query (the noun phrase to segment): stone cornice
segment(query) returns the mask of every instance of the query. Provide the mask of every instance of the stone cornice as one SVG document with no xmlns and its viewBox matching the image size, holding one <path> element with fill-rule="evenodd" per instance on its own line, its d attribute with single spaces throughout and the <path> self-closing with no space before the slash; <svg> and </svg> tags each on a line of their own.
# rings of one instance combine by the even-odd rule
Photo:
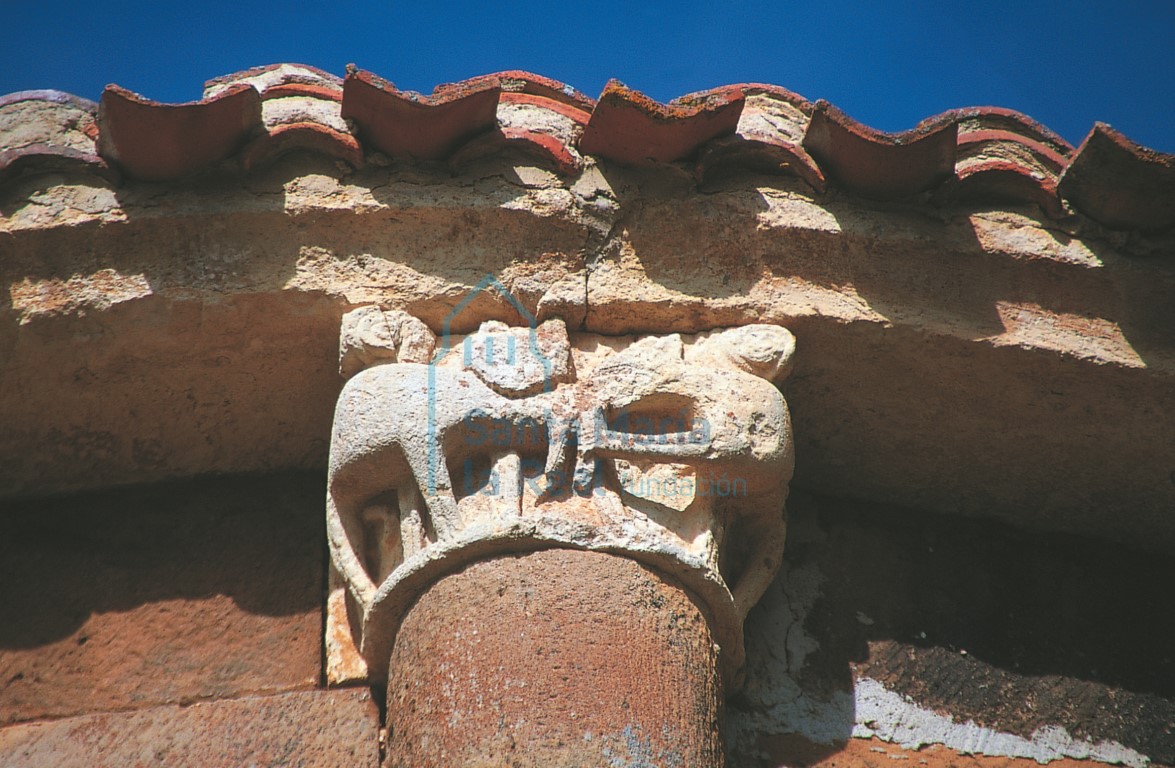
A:
<svg viewBox="0 0 1175 768">
<path fill-rule="evenodd" d="M 169 182 L 113 181 L 69 168 L 8 178 L 0 192 L 0 382 L 0 494 L 23 495 L 215 472 L 324 467 L 332 406 L 340 386 L 335 361 L 339 317 L 356 306 L 370 303 L 410 312 L 439 332 L 442 318 L 490 273 L 540 318 L 560 317 L 574 330 L 610 335 L 699 331 L 758 322 L 784 324 L 801 340 L 794 377 L 787 386 L 797 437 L 797 487 L 1114 537 L 1160 547 L 1175 544 L 1170 436 L 1175 430 L 1172 237 L 1109 230 L 1079 214 L 1052 220 L 1034 205 L 977 206 L 922 197 L 878 201 L 852 195 L 833 185 L 821 194 L 801 178 L 742 170 L 706 177 L 703 187 L 688 162 L 633 169 L 580 154 L 574 176 L 551 170 L 529 153 L 482 154 L 460 168 L 368 155 L 361 170 L 317 152 L 278 153 L 246 175 L 214 173 Z M 520 319 L 505 301 L 475 301 L 470 321 Z"/>
<path fill-rule="evenodd" d="M 1175 227 L 1175 157 L 1137 144 L 1107 125 L 1098 122 L 1078 148 L 1022 113 L 992 106 L 956 109 L 928 118 L 907 132 L 889 134 L 864 125 L 823 100 L 814 102 L 778 86 L 746 83 L 685 95 L 664 105 L 614 80 L 595 101 L 568 85 L 529 72 L 507 71 L 438 86 L 430 96 L 403 90 L 378 75 L 349 65 L 344 79 L 307 65 L 281 63 L 226 75 L 207 82 L 202 100 L 181 104 L 163 104 L 115 85 L 107 86 L 98 104 L 56 91 L 27 91 L 0 97 L 0 187 L 22 177 L 67 171 L 120 183 L 120 179 L 166 181 L 207 174 L 249 174 L 291 152 L 310 152 L 358 169 L 369 162 L 430 161 L 459 170 L 486 156 L 518 154 L 559 175 L 573 179 L 594 161 L 630 166 L 682 163 L 703 183 L 744 170 L 799 179 L 819 194 L 831 187 L 877 201 L 929 196 L 934 206 L 1030 205 L 1054 220 L 1078 215 L 1117 230 L 1156 233 Z"/>
</svg>

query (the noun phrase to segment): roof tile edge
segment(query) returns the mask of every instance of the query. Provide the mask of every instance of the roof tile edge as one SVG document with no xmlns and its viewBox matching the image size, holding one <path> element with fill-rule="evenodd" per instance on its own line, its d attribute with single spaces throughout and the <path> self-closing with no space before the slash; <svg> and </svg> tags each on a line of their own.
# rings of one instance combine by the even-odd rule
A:
<svg viewBox="0 0 1175 768">
<path fill-rule="evenodd" d="M 565 83 L 522 71 L 505 71 L 438 86 L 430 97 L 398 89 L 384 78 L 349 65 L 345 79 L 307 65 L 276 63 L 208 80 L 213 96 L 182 104 L 161 104 L 114 85 L 107 87 L 99 104 L 62 92 L 36 89 L 0 96 L 0 116 L 39 104 L 97 113 L 96 152 L 76 148 L 49 136 L 40 142 L 12 145 L 0 119 L 0 187 L 37 173 L 81 173 L 118 185 L 126 180 L 168 181 L 229 168 L 247 172 L 292 149 L 323 153 L 358 168 L 370 150 L 408 161 L 440 161 L 455 170 L 472 160 L 519 149 L 532 161 L 566 177 L 577 174 L 588 159 L 634 166 L 686 162 L 700 183 L 735 168 L 796 175 L 819 195 L 831 184 L 857 196 L 885 200 L 932 194 L 935 201 L 1035 204 L 1053 219 L 1077 212 L 1108 228 L 1155 234 L 1175 228 L 1175 157 L 1142 146 L 1099 122 L 1076 150 L 1053 131 L 1024 114 L 999 107 L 963 107 L 928 118 L 909 131 L 890 135 L 860 123 L 825 101 L 812 102 L 779 86 L 756 83 L 724 86 L 661 103 L 614 80 L 595 101 Z M 341 87 L 341 114 L 351 134 L 311 120 L 266 131 L 261 119 L 261 101 L 299 97 L 338 102 Z M 766 97 L 790 106 L 802 119 L 802 141 L 781 131 L 740 133 L 739 121 L 749 97 Z M 562 135 L 537 126 L 503 125 L 495 113 L 501 104 L 523 103 L 576 122 L 581 127 Z"/>
</svg>

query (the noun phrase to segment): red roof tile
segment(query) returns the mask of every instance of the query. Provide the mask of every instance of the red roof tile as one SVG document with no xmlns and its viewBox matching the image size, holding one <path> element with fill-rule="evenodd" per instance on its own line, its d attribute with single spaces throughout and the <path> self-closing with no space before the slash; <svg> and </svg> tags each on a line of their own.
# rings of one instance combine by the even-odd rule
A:
<svg viewBox="0 0 1175 768">
<path fill-rule="evenodd" d="M 70 94 L 50 90 L 21 91 L 0 98 L 0 183 L 22 176 L 58 172 L 82 172 L 94 174 L 116 182 L 119 174 L 97 154 L 95 141 L 98 134 L 96 122 L 97 104 Z"/>
<path fill-rule="evenodd" d="M 262 101 L 262 119 L 264 130 L 241 151 L 240 162 L 245 171 L 271 162 L 291 151 L 300 150 L 323 154 L 358 168 L 363 166 L 363 150 L 341 114 L 343 79 L 312 67 L 298 64 L 283 64 L 252 69 L 210 81 L 206 84 L 205 95 L 209 96 L 239 85 L 247 85 L 258 90 Z"/>
<path fill-rule="evenodd" d="M 1141 146 L 1104 123 L 1097 123 L 1078 149 L 1059 181 L 1059 193 L 1081 212 L 1111 228 L 1158 232 L 1175 226 L 1175 155 L 1157 152 Z"/>
<path fill-rule="evenodd" d="M 473 78 L 464 82 L 495 81 L 502 87 L 503 94 L 524 94 L 541 97 L 570 106 L 587 113 L 593 111 L 596 101 L 569 85 L 546 77 L 519 70 L 511 70 Z"/>
<path fill-rule="evenodd" d="M 706 144 L 700 151 L 695 173 L 700 184 L 740 167 L 762 173 L 798 176 L 817 192 L 824 192 L 826 185 L 825 177 L 815 161 L 801 145 L 813 108 L 812 102 L 793 92 L 774 86 L 753 83 L 736 86 L 744 93 L 746 98 L 735 135 L 716 139 Z"/>
<path fill-rule="evenodd" d="M 115 85 L 108 85 L 100 102 L 98 122 L 100 127 L 99 148 L 101 156 L 119 165 L 129 176 L 146 180 L 166 180 L 203 170 L 232 156 L 252 134 L 261 130 L 261 105 L 258 91 L 247 85 L 233 86 L 220 95 L 200 101 L 174 105 L 155 102 Z"/>
<path fill-rule="evenodd" d="M 1066 141 L 1032 119 L 1011 110 L 989 107 L 954 110 L 959 131 L 955 178 L 944 187 L 942 196 L 955 202 L 1035 204 L 1051 217 L 1060 218 L 1066 214 L 1057 192 L 1057 178 L 1072 153 L 1072 147 Z"/>
<path fill-rule="evenodd" d="M 296 63 L 277 63 L 248 69 L 208 80 L 204 85 L 205 98 L 213 96 L 218 92 L 239 83 L 251 85 L 262 93 L 277 87 L 292 85 L 299 85 L 319 87 L 330 84 L 341 90 L 342 78 L 313 66 Z"/>
<path fill-rule="evenodd" d="M 261 92 L 262 101 L 280 98 L 295 97 L 303 97 L 342 102 L 342 88 L 296 83 L 283 83 L 267 88 Z"/>
<path fill-rule="evenodd" d="M 581 160 L 577 154 L 573 154 L 563 142 L 550 134 L 514 128 L 500 128 L 482 134 L 465 144 L 451 156 L 449 163 L 454 170 L 460 170 L 473 161 L 505 151 L 516 150 L 534 159 L 540 164 L 561 175 L 567 176 L 574 175 L 581 168 Z"/>
<path fill-rule="evenodd" d="M 543 108 L 562 115 L 584 127 L 588 124 L 591 114 L 590 110 L 585 110 L 576 105 L 538 95 L 503 91 L 500 95 L 499 104 L 528 105 Z"/>
<path fill-rule="evenodd" d="M 33 144 L 17 149 L 0 151 L 0 184 L 17 177 L 42 173 L 81 171 L 94 174 L 113 182 L 117 182 L 119 178 L 118 170 L 113 169 L 101 157 L 69 148 L 44 144 Z"/>
<path fill-rule="evenodd" d="M 757 96 L 766 96 L 773 100 L 789 103 L 806 115 L 810 117 L 815 105 L 807 98 L 786 88 L 776 85 L 761 83 L 744 83 L 736 86 L 748 97 Z"/>
<path fill-rule="evenodd" d="M 613 79 L 606 86 L 597 103 L 579 146 L 581 152 L 597 155 L 628 165 L 638 165 L 679 160 L 694 154 L 704 142 L 735 132 L 745 99 L 741 90 L 734 86 L 712 90 L 679 98 L 666 105 L 655 101 Z"/>
<path fill-rule="evenodd" d="M 479 135 L 456 151 L 450 160 L 450 166 L 457 170 L 474 160 L 505 151 L 516 151 L 526 155 L 545 167 L 561 175 L 567 176 L 575 174 L 582 167 L 582 157 L 574 148 L 591 115 L 576 101 L 548 96 L 544 94 L 515 91 L 503 91 L 500 96 L 497 112 L 497 128 Z"/>
<path fill-rule="evenodd" d="M 892 134 L 877 131 L 853 119 L 821 99 L 816 104 L 803 143 L 826 174 L 852 192 L 871 198 L 884 199 L 903 197 L 932 189 L 955 171 L 957 128 L 953 112 L 926 119 L 908 132 Z"/>
<path fill-rule="evenodd" d="M 1073 146 L 1063 138 L 1042 124 L 1028 116 L 1013 110 L 997 107 L 986 106 L 962 108 L 952 111 L 959 125 L 959 134 L 981 131 L 1004 131 L 1044 145 L 1059 155 L 1067 157 L 1073 152 Z"/>
<path fill-rule="evenodd" d="M 702 148 L 695 169 L 695 175 L 699 183 L 704 183 L 733 168 L 741 168 L 764 173 L 798 176 L 817 192 L 825 191 L 826 183 L 825 177 L 813 159 L 800 145 L 787 141 L 763 137 L 750 139 L 742 136 L 730 136 L 711 141 Z"/>
<path fill-rule="evenodd" d="M 1020 163 L 996 159 L 979 162 L 957 172 L 955 183 L 950 186 L 944 196 L 952 200 L 979 203 L 1006 204 L 1028 203 L 1037 205 L 1051 218 L 1061 218 L 1065 212 L 1057 192 L 1057 180 L 1030 170 Z"/>
<path fill-rule="evenodd" d="M 578 174 L 587 154 L 629 166 L 692 160 L 700 184 L 737 169 L 799 176 L 819 194 L 830 180 L 851 193 L 878 199 L 900 198 L 933 190 L 933 200 L 965 204 L 1035 204 L 1055 218 L 1076 211 L 1109 227 L 1157 233 L 1175 226 L 1175 157 L 1141 147 L 1100 123 L 1077 150 L 1046 127 L 1013 110 L 990 107 L 959 109 L 923 121 L 911 131 L 891 135 L 868 128 L 823 101 L 815 103 L 781 87 L 755 83 L 729 86 L 660 103 L 613 80 L 597 102 L 564 83 L 523 71 L 498 72 L 435 88 L 431 97 L 401 90 L 376 75 L 349 67 L 345 79 L 303 64 L 273 64 L 209 80 L 201 102 L 162 105 L 113 85 L 106 89 L 96 113 L 94 103 L 55 91 L 29 91 L 0 97 L 0 184 L 25 174 L 83 171 L 117 181 L 119 172 L 136 179 L 164 180 L 204 171 L 233 160 L 247 171 L 294 150 L 311 151 L 360 167 L 368 148 L 399 158 L 446 160 L 454 170 L 500 152 L 519 153 L 563 176 Z"/>
<path fill-rule="evenodd" d="M 1016 145 L 1027 151 L 1043 166 L 1053 171 L 1059 171 L 1067 165 L 1069 152 L 1063 155 L 1057 152 L 1052 147 L 1010 131 L 994 130 L 981 130 L 968 132 L 960 132 L 958 136 L 958 146 L 960 150 L 1004 144 Z"/>
<path fill-rule="evenodd" d="M 240 160 L 242 168 L 247 171 L 268 164 L 282 155 L 294 150 L 304 150 L 326 155 L 345 162 L 355 168 L 363 167 L 363 149 L 353 136 L 313 122 L 299 122 L 275 127 L 251 142 L 242 150 Z"/>
<path fill-rule="evenodd" d="M 14 92 L 0 97 L 0 108 L 26 101 L 36 101 L 60 104 L 70 106 L 80 111 L 96 113 L 97 104 L 90 100 L 65 92 L 49 89 L 39 89 Z"/>
<path fill-rule="evenodd" d="M 393 157 L 410 157 L 429 160 L 443 158 L 472 137 L 495 126 L 500 83 L 491 78 L 438 87 L 431 96 L 400 90 L 391 83 L 369 72 L 350 68 L 344 83 L 342 114 L 358 123 L 363 138 L 375 148 Z"/>
</svg>

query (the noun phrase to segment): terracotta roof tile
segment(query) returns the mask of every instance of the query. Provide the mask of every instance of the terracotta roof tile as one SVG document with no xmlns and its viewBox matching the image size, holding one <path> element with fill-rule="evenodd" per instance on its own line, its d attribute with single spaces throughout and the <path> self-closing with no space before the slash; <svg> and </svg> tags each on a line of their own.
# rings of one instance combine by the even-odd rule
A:
<svg viewBox="0 0 1175 768">
<path fill-rule="evenodd" d="M 1141 147 L 1099 123 L 1078 150 L 1046 127 L 1017 112 L 994 107 L 958 109 L 930 118 L 904 134 L 884 134 L 856 121 L 824 101 L 814 103 L 779 86 L 754 83 L 729 86 L 661 103 L 611 80 L 597 102 L 566 84 L 524 71 L 499 72 L 437 87 L 430 97 L 400 89 L 374 74 L 349 67 L 345 79 L 311 66 L 283 62 L 208 80 L 201 102 L 163 105 L 116 86 L 108 86 L 99 105 L 56 91 L 28 91 L 0 97 L 0 184 L 25 174 L 80 171 L 118 181 L 121 173 L 140 180 L 168 180 L 232 163 L 247 171 L 294 150 L 316 152 L 360 168 L 366 150 L 378 150 L 394 157 L 445 161 L 456 171 L 481 158 L 510 152 L 567 177 L 580 172 L 588 155 L 628 165 L 691 161 L 699 184 L 739 169 L 799 177 L 818 193 L 831 181 L 853 194 L 881 200 L 933 191 L 933 200 L 957 203 L 1036 204 L 1053 218 L 1078 213 L 1109 227 L 1157 233 L 1175 226 L 1175 157 Z"/>
<path fill-rule="evenodd" d="M 1059 155 L 1066 157 L 1073 153 L 1073 146 L 1063 138 L 1042 124 L 1028 116 L 1013 110 L 998 107 L 985 106 L 955 109 L 953 112 L 959 125 L 959 134 L 983 131 L 1005 131 L 1046 146 Z"/>
<path fill-rule="evenodd" d="M 541 165 L 561 175 L 568 176 L 573 175 L 581 168 L 582 158 L 556 136 L 545 133 L 515 128 L 499 128 L 482 134 L 465 144 L 452 155 L 449 162 L 453 170 L 460 170 L 475 160 L 495 155 L 503 151 L 516 150 L 534 159 Z"/>
<path fill-rule="evenodd" d="M 738 85 L 746 97 L 735 135 L 716 139 L 705 145 L 699 155 L 695 173 L 700 184 L 734 168 L 745 168 L 759 172 L 798 176 L 818 192 L 823 192 L 826 185 L 824 174 L 801 144 L 813 110 L 813 104 L 797 94 L 782 88 L 761 84 Z"/>
<path fill-rule="evenodd" d="M 500 95 L 498 114 L 498 120 L 509 119 L 503 115 L 503 107 L 516 107 L 524 110 L 526 106 L 538 107 L 561 115 L 578 126 L 581 131 L 588 124 L 591 114 L 591 109 L 585 110 L 579 106 L 537 95 L 509 92 L 504 91 Z"/>
<path fill-rule="evenodd" d="M 342 86 L 327 86 L 296 83 L 285 83 L 271 86 L 260 92 L 263 101 L 291 97 L 315 98 L 342 103 Z"/>
<path fill-rule="evenodd" d="M 824 173 L 852 192 L 871 198 L 884 199 L 903 197 L 929 190 L 948 178 L 955 170 L 957 127 L 954 113 L 945 113 L 925 120 L 911 130 L 897 134 L 879 132 L 857 121 L 822 100 L 817 102 L 802 144 L 817 161 Z"/>
<path fill-rule="evenodd" d="M 338 77 L 306 65 L 282 64 L 252 69 L 213 80 L 206 84 L 205 95 L 215 95 L 238 85 L 248 85 L 258 90 L 262 104 L 262 120 L 264 131 L 250 142 L 241 152 L 240 161 L 242 168 L 246 170 L 271 162 L 287 152 L 301 150 L 324 154 L 358 168 L 363 166 L 363 150 L 352 132 L 352 127 L 342 116 L 343 81 Z"/>
<path fill-rule="evenodd" d="M 1062 155 L 1049 146 L 1013 132 L 1000 130 L 979 130 L 959 133 L 957 142 L 961 153 L 963 149 L 971 150 L 1004 147 L 1011 153 L 1015 153 L 1010 159 L 1021 160 L 1034 164 L 1053 172 L 1058 172 L 1067 165 L 1072 150 Z"/>
<path fill-rule="evenodd" d="M 94 174 L 116 183 L 120 179 L 117 170 L 112 168 L 99 156 L 82 152 L 66 147 L 42 144 L 33 144 L 18 149 L 0 150 L 0 184 L 19 177 L 45 173 L 81 171 Z"/>
<path fill-rule="evenodd" d="M 49 172 L 78 171 L 93 173 L 113 181 L 117 179 L 117 173 L 97 153 L 95 141 L 98 133 L 96 122 L 97 104 L 60 91 L 40 90 L 19 92 L 0 97 L 0 182 L 20 176 Z"/>
<path fill-rule="evenodd" d="M 680 160 L 694 154 L 706 141 L 735 133 L 745 100 L 743 92 L 735 85 L 678 98 L 666 105 L 655 101 L 613 79 L 606 86 L 597 103 L 579 146 L 581 152 L 597 155 L 628 165 L 639 165 Z"/>
<path fill-rule="evenodd" d="M 242 168 L 247 171 L 268 164 L 290 151 L 301 150 L 323 154 L 345 162 L 355 168 L 363 167 L 363 150 L 354 136 L 318 124 L 306 122 L 278 126 L 268 131 L 266 135 L 251 142 L 242 150 L 240 160 Z"/>
<path fill-rule="evenodd" d="M 1032 119 L 1011 110 L 989 107 L 954 110 L 958 126 L 958 153 L 954 179 L 943 189 L 943 197 L 955 201 L 1008 204 L 1035 203 L 1048 215 L 1057 219 L 1066 214 L 1057 192 L 1057 179 L 1073 150 L 1066 141 Z"/>
<path fill-rule="evenodd" d="M 1157 152 L 1141 146 L 1104 123 L 1097 123 L 1082 143 L 1062 175 L 1058 186 L 1061 195 L 1079 211 L 1111 228 L 1158 232 L 1175 226 L 1175 155 Z"/>
<path fill-rule="evenodd" d="M 506 151 L 518 151 L 552 171 L 566 176 L 576 173 L 582 165 L 582 157 L 575 147 L 590 117 L 590 113 L 582 109 L 577 102 L 532 93 L 502 91 L 497 109 L 497 127 L 479 135 L 456 151 L 450 160 L 451 167 L 458 170 L 474 160 Z"/>
<path fill-rule="evenodd" d="M 363 139 L 377 149 L 393 157 L 410 157 L 429 160 L 442 159 L 472 137 L 495 126 L 498 101 L 502 86 L 495 78 L 488 78 L 437 87 L 431 97 L 400 89 L 370 72 L 350 68 L 344 83 L 342 116 L 356 121 Z"/>
<path fill-rule="evenodd" d="M 535 74 L 518 70 L 511 70 L 474 78 L 464 82 L 496 81 L 500 86 L 504 94 L 524 94 L 541 97 L 573 107 L 588 114 L 594 109 L 596 102 L 588 96 L 567 84 Z"/>
<path fill-rule="evenodd" d="M 343 80 L 340 77 L 312 66 L 294 63 L 278 63 L 253 68 L 208 80 L 204 86 L 204 98 L 211 98 L 234 86 L 242 83 L 252 86 L 261 93 L 279 87 L 294 85 L 325 87 L 341 90 Z"/>
<path fill-rule="evenodd" d="M 167 180 L 204 170 L 236 153 L 251 135 L 261 130 L 261 102 L 257 91 L 251 85 L 237 84 L 210 98 L 184 104 L 164 104 L 155 102 L 115 85 L 106 86 L 99 107 L 99 151 L 104 158 L 117 164 L 130 176 L 146 180 Z"/>
<path fill-rule="evenodd" d="M 98 104 L 64 92 L 49 90 L 20 91 L 0 97 L 0 149 L 9 150 L 33 144 L 46 144 L 69 147 L 82 152 L 94 152 L 97 133 L 96 116 Z"/>
<path fill-rule="evenodd" d="M 960 163 L 955 183 L 943 194 L 947 199 L 979 203 L 1012 204 L 1030 203 L 1037 205 L 1051 218 L 1061 218 L 1066 213 L 1058 195 L 1055 176 L 1046 175 L 1028 168 L 1022 163 L 996 159 L 985 159 L 971 164 Z"/>
</svg>

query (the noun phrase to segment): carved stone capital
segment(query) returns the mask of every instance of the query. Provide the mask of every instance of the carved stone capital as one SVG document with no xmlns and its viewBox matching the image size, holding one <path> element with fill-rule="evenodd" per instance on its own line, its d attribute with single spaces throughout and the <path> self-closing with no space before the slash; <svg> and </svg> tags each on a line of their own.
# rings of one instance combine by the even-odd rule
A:
<svg viewBox="0 0 1175 768">
<path fill-rule="evenodd" d="M 793 445 L 788 409 L 776 385 L 788 374 L 795 343 L 790 331 L 775 325 L 753 325 L 698 334 L 618 338 L 568 333 L 562 319 L 522 328 L 487 321 L 476 334 L 435 338 L 421 322 L 405 314 L 366 306 L 344 316 L 340 348 L 342 373 L 350 376 L 337 402 L 329 461 L 327 528 L 332 561 L 347 586 L 351 625 L 373 681 L 384 681 L 395 632 L 413 600 L 439 579 L 479 559 L 550 547 L 602 551 L 629 557 L 680 581 L 707 608 L 727 684 L 736 687 L 744 656 L 742 623 L 779 568 L 785 533 L 784 501 L 793 469 Z"/>
</svg>

